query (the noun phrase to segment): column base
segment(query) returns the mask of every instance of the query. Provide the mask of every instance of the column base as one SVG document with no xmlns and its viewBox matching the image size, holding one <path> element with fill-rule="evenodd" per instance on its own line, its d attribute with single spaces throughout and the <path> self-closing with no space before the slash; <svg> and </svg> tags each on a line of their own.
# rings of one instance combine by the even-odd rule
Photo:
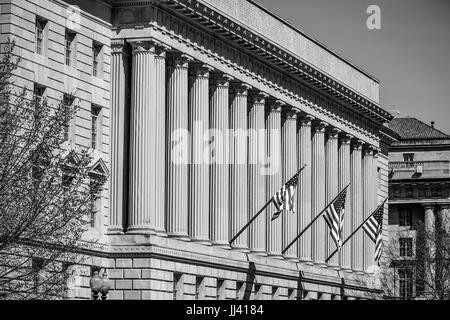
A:
<svg viewBox="0 0 450 320">
<path fill-rule="evenodd" d="M 123 235 L 124 233 L 123 227 L 116 227 L 112 226 L 114 227 L 108 227 L 107 230 L 106 235 Z"/>
<path fill-rule="evenodd" d="M 210 246 L 212 245 L 209 239 L 201 238 L 191 238 L 190 240 L 194 243 L 203 245 Z"/>
<path fill-rule="evenodd" d="M 155 230 L 148 227 L 140 226 L 131 226 L 127 229 L 126 234 L 140 234 L 151 235 L 155 235 L 156 233 L 156 231 Z"/>
<path fill-rule="evenodd" d="M 175 233 L 171 232 L 167 232 L 167 236 L 170 238 L 172 238 L 183 241 L 190 242 L 191 240 L 187 234 Z"/>
<path fill-rule="evenodd" d="M 261 249 L 250 249 L 250 253 L 256 255 L 265 257 L 267 256 L 267 252 Z"/>
<path fill-rule="evenodd" d="M 280 254 L 276 253 L 269 253 L 266 255 L 270 258 L 281 260 L 284 258 L 280 252 Z"/>
<path fill-rule="evenodd" d="M 294 256 L 285 255 L 283 256 L 284 260 L 292 262 L 299 262 L 299 261 L 298 257 Z"/>
<path fill-rule="evenodd" d="M 233 246 L 232 244 L 231 249 L 234 250 L 239 251 L 245 253 L 250 253 L 250 251 L 248 247 L 240 246 Z"/>
<path fill-rule="evenodd" d="M 168 237 L 168 236 L 165 230 L 156 230 L 156 236 L 163 237 L 165 238 Z"/>
<path fill-rule="evenodd" d="M 227 242 L 216 242 L 212 241 L 211 244 L 212 246 L 217 247 L 224 249 L 230 250 L 231 248 L 230 244 Z"/>
</svg>

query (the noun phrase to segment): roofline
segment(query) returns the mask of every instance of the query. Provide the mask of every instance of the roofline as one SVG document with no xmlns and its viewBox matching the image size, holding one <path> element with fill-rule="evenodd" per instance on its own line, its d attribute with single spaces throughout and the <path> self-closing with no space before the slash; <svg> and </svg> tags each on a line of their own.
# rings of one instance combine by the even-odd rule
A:
<svg viewBox="0 0 450 320">
<path fill-rule="evenodd" d="M 379 79 L 375 77 L 362 68 L 356 65 L 340 55 L 333 51 L 324 44 L 318 40 L 310 36 L 293 25 L 268 9 L 259 4 L 254 0 L 245 0 L 256 6 L 263 11 L 284 24 L 288 26 L 300 34 L 324 49 L 331 54 L 335 56 L 366 76 L 373 80 L 378 84 L 380 84 Z"/>
</svg>

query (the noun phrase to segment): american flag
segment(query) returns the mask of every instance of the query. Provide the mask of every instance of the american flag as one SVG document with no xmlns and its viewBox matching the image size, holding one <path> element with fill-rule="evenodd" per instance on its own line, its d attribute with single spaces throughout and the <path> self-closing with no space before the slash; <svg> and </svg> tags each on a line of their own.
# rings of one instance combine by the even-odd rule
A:
<svg viewBox="0 0 450 320">
<path fill-rule="evenodd" d="M 375 261 L 378 261 L 381 256 L 382 242 L 382 229 L 384 209 L 385 200 L 374 212 L 363 226 L 363 228 L 369 237 L 375 244 Z"/>
<path fill-rule="evenodd" d="M 299 175 L 301 171 L 306 167 L 304 165 L 286 184 L 282 186 L 282 188 L 273 195 L 272 200 L 275 206 L 277 211 L 272 217 L 272 221 L 278 218 L 282 211 L 285 210 L 295 213 L 295 209 L 294 196 L 298 182 Z"/>
<path fill-rule="evenodd" d="M 325 211 L 323 216 L 326 222 L 330 229 L 330 234 L 336 245 L 339 251 L 343 243 L 342 242 L 343 218 L 345 210 L 345 205 L 348 186 L 347 186 L 328 207 Z"/>
</svg>

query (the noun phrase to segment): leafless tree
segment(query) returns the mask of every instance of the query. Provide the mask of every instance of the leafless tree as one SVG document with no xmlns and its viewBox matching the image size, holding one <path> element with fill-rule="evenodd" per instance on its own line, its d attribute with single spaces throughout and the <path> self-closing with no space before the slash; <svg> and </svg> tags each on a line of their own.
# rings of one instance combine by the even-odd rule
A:
<svg viewBox="0 0 450 320">
<path fill-rule="evenodd" d="M 77 250 L 89 223 L 91 204 L 98 195 L 98 184 L 93 183 L 89 176 L 92 157 L 86 149 L 71 150 L 68 145 L 64 146 L 66 128 L 78 109 L 72 105 L 69 109 L 65 101 L 52 105 L 48 104 L 46 99 L 37 96 L 25 88 L 19 88 L 16 84 L 15 72 L 20 65 L 21 58 L 15 54 L 14 43 L 9 41 L 1 47 L 0 82 L 0 299 L 52 299 L 63 298 L 66 293 L 67 268 L 83 259 Z"/>
</svg>

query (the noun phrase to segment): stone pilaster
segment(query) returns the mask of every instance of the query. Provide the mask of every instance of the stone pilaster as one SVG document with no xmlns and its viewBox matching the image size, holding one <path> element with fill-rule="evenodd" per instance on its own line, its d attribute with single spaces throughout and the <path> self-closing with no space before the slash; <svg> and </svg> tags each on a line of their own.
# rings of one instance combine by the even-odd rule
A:
<svg viewBox="0 0 450 320">
<path fill-rule="evenodd" d="M 129 63 L 129 54 L 124 40 L 116 40 L 111 45 L 111 141 L 110 164 L 111 171 L 109 192 L 110 210 L 108 228 L 108 234 L 119 234 L 123 232 L 124 218 L 127 211 L 128 159 L 128 134 L 129 120 L 128 116 L 129 104 L 129 89 L 128 80 L 130 76 Z"/>
<path fill-rule="evenodd" d="M 298 135 L 298 157 L 299 161 L 298 164 L 300 168 L 304 165 L 307 165 L 300 175 L 299 180 L 299 189 L 297 190 L 298 202 L 298 228 L 297 232 L 301 232 L 311 221 L 312 217 L 311 210 L 311 188 L 312 184 L 311 180 L 312 158 L 311 133 L 311 129 L 313 117 L 307 115 L 299 118 Z M 298 247 L 299 257 L 301 261 L 312 261 L 311 227 L 309 228 L 298 241 Z"/>
<path fill-rule="evenodd" d="M 363 222 L 363 209 L 362 186 L 362 177 L 361 179 L 362 171 L 362 141 L 357 139 L 352 142 L 351 162 L 351 183 L 350 187 L 351 199 L 351 210 L 352 214 L 351 219 L 352 224 L 351 229 L 354 230 Z M 363 232 L 358 232 L 351 238 L 351 265 L 353 270 L 358 271 L 363 271 Z"/>
<path fill-rule="evenodd" d="M 362 171 L 363 185 L 363 219 L 366 219 L 373 211 L 373 195 L 374 189 L 373 172 L 373 148 L 370 146 L 365 146 L 363 149 Z M 363 253 L 364 259 L 363 270 L 366 272 L 370 271 L 369 267 L 373 266 L 374 262 L 374 243 L 368 236 L 365 232 L 361 232 L 363 233 Z"/>
<path fill-rule="evenodd" d="M 156 53 L 154 58 L 155 62 L 156 79 L 155 83 L 156 87 L 156 103 L 155 126 L 155 148 L 154 153 L 155 161 L 157 186 L 155 189 L 155 203 L 153 212 L 151 213 L 153 218 L 155 231 L 160 235 L 165 235 L 165 180 L 166 176 L 165 172 L 166 160 L 166 94 L 166 54 L 168 47 L 159 44 L 156 48 Z"/>
<path fill-rule="evenodd" d="M 229 81 L 231 77 L 227 75 L 217 75 L 210 80 L 210 89 L 211 93 L 210 104 L 211 111 L 210 118 L 210 126 L 212 134 L 211 141 L 211 145 L 213 158 L 211 162 L 210 175 L 210 236 L 212 244 L 224 247 L 229 247 L 228 242 L 229 238 L 229 144 L 226 134 L 229 127 Z"/>
<path fill-rule="evenodd" d="M 281 135 L 281 108 L 284 103 L 278 100 L 276 101 L 270 101 L 267 110 L 267 118 L 266 122 L 267 134 L 267 152 L 269 161 L 270 171 L 266 177 L 267 179 L 267 188 L 266 199 L 270 199 L 283 185 L 282 176 Z M 265 213 L 267 218 L 267 252 L 269 256 L 277 257 L 281 257 L 282 243 L 282 218 L 280 217 L 273 221 L 270 220 L 276 211 L 276 208 L 272 205 L 270 205 Z"/>
<path fill-rule="evenodd" d="M 282 140 L 283 172 L 282 183 L 286 183 L 298 170 L 297 137 L 297 114 L 292 109 L 283 114 L 282 125 Z M 284 211 L 281 216 L 282 220 L 283 248 L 285 248 L 297 235 L 298 227 L 298 223 L 297 219 L 298 215 L 297 208 L 295 212 Z M 284 258 L 295 261 L 298 260 L 298 244 L 296 241 L 284 254 Z M 296 193 L 294 197 L 298 197 Z M 295 207 L 297 207 L 297 203 L 295 203 Z M 296 191 L 298 193 L 298 187 Z"/>
<path fill-rule="evenodd" d="M 168 143 L 167 158 L 167 174 L 166 217 L 166 227 L 168 235 L 186 240 L 188 239 L 188 167 L 189 157 L 188 120 L 189 120 L 188 107 L 188 63 L 191 59 L 185 55 L 172 55 L 168 57 L 167 74 L 167 104 L 166 108 L 167 122 L 167 139 Z"/>
<path fill-rule="evenodd" d="M 326 207 L 325 198 L 325 133 L 326 123 L 321 121 L 316 121 L 313 128 L 314 133 L 312 139 L 312 202 L 311 219 L 313 219 Z M 325 236 L 325 222 L 323 218 L 319 218 L 312 226 L 312 256 L 315 263 L 323 264 L 325 260 L 325 249 L 324 242 L 326 241 Z"/>
<path fill-rule="evenodd" d="M 427 252 L 427 257 L 433 257 L 435 254 L 436 248 L 434 239 L 430 239 L 430 236 L 435 234 L 436 217 L 435 216 L 435 204 L 423 204 L 424 210 L 424 224 L 426 235 L 426 244 L 425 244 Z M 433 284 L 434 280 L 435 268 L 435 264 L 431 263 L 431 262 L 424 266 L 425 272 L 425 291 L 429 292 L 435 287 L 428 284 Z"/>
<path fill-rule="evenodd" d="M 338 163 L 338 136 L 340 132 L 339 129 L 330 127 L 327 133 L 327 137 L 325 149 L 325 175 L 326 199 L 325 203 L 327 204 L 331 202 L 337 195 L 341 190 L 339 190 Z M 325 237 L 328 239 L 325 241 L 325 259 L 336 249 L 336 246 L 330 235 L 330 228 L 325 224 Z M 329 261 L 329 265 L 338 266 L 339 262 L 339 255 L 335 254 L 333 258 Z"/>
<path fill-rule="evenodd" d="M 338 185 L 338 189 L 341 190 L 347 186 L 350 182 L 350 158 L 351 150 L 350 146 L 352 137 L 353 136 L 343 133 L 340 138 L 338 155 L 339 161 L 339 173 L 338 177 L 339 181 Z M 348 189 L 347 196 L 346 206 L 344 215 L 344 219 L 343 238 L 345 239 L 351 234 L 352 230 L 352 215 L 350 199 L 351 197 L 351 189 Z M 341 257 L 341 268 L 346 269 L 351 269 L 351 244 L 347 244 L 342 248 Z"/>
<path fill-rule="evenodd" d="M 231 90 L 232 98 L 230 110 L 230 128 L 235 133 L 234 137 L 230 138 L 230 159 L 231 163 L 230 170 L 230 238 L 234 236 L 246 223 L 249 217 L 248 196 L 248 170 L 247 166 L 248 152 L 247 137 L 248 121 L 247 116 L 248 110 L 247 105 L 248 91 L 251 86 L 244 84 L 232 85 Z M 248 245 L 248 228 L 233 242 L 232 247 L 247 251 Z"/>
<path fill-rule="evenodd" d="M 151 218 L 151 213 L 154 209 L 156 181 L 156 169 L 153 158 L 155 143 L 156 86 L 155 85 L 156 77 L 154 55 L 155 57 L 155 43 L 148 41 L 135 41 L 131 42 L 132 48 L 132 82 L 130 116 L 130 131 L 129 196 L 128 232 L 133 233 L 145 233 L 154 232 L 154 222 Z"/>
<path fill-rule="evenodd" d="M 210 163 L 209 159 L 204 158 L 210 154 L 206 151 L 209 143 L 208 139 L 205 135 L 209 129 L 209 75 L 211 68 L 206 65 L 195 65 L 190 69 L 189 80 L 189 127 L 191 134 L 191 151 L 189 169 L 189 208 L 189 216 L 188 220 L 189 224 L 189 235 L 191 240 L 205 243 L 209 243 L 209 198 L 209 171 Z"/>
<path fill-rule="evenodd" d="M 258 92 L 251 95 L 250 109 L 248 115 L 249 137 L 248 143 L 249 161 L 248 171 L 249 205 L 249 219 L 255 215 L 263 206 L 268 199 L 265 199 L 266 195 L 265 189 L 265 176 L 264 167 L 266 153 L 265 148 L 266 139 L 265 132 L 265 99 L 269 96 L 262 92 Z M 266 223 L 266 215 L 262 214 L 249 226 L 249 247 L 252 252 L 261 254 L 265 254 L 266 235 L 265 231 Z"/>
</svg>

